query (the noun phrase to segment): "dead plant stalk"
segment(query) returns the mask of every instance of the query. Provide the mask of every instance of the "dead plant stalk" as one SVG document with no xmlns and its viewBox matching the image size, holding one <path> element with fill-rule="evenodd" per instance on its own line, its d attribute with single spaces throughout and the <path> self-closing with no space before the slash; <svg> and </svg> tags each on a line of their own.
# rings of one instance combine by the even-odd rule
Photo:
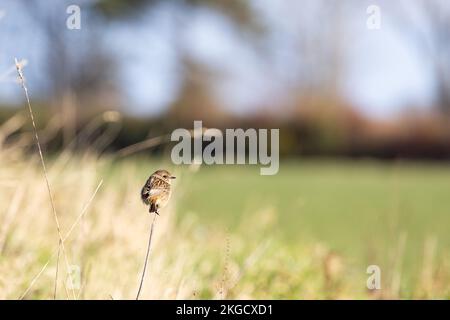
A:
<svg viewBox="0 0 450 320">
<path fill-rule="evenodd" d="M 56 226 L 59 239 L 58 240 L 58 247 L 61 246 L 61 247 L 65 262 L 67 271 L 69 274 L 70 280 L 72 283 L 72 277 L 69 271 L 70 269 L 64 244 L 59 221 L 55 206 L 53 197 L 49 181 L 46 167 L 41 146 L 33 112 L 30 101 L 27 86 L 26 86 L 21 64 L 18 61 L 15 57 L 15 64 L 19 78 L 21 86 L 24 91 L 27 104 L 33 128 L 34 134 L 43 171 L 49 196 L 53 214 Z M 56 289 L 58 272 L 56 272 L 55 277 L 55 291 Z M 74 299 L 76 298 L 75 293 L 72 287 L 72 294 Z M 58 260 L 56 269 L 57 271 L 59 262 Z"/>
</svg>

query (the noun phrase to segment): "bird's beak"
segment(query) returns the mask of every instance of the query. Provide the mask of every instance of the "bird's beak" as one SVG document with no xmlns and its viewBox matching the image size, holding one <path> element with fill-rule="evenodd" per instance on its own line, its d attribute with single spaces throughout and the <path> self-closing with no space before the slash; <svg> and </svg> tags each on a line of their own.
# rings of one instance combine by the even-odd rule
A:
<svg viewBox="0 0 450 320">
<path fill-rule="evenodd" d="M 171 176 L 170 179 L 176 179 L 176 177 L 175 176 Z"/>
</svg>

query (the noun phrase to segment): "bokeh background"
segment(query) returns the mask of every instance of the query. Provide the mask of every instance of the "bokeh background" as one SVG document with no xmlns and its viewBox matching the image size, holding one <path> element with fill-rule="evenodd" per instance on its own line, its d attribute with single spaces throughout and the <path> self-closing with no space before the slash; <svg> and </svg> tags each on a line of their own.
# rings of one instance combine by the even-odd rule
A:
<svg viewBox="0 0 450 320">
<path fill-rule="evenodd" d="M 76 216 L 68 202 L 84 203 L 89 197 L 80 193 L 75 176 L 89 173 L 87 190 L 94 189 L 98 177 L 104 180 L 101 196 L 116 202 L 116 210 L 106 210 L 98 203 L 92 217 L 114 216 L 122 209 L 121 224 L 132 230 L 133 220 L 129 206 L 142 211 L 141 223 L 145 225 L 145 209 L 138 204 L 139 187 L 158 166 L 166 166 L 180 176 L 173 208 L 174 231 L 194 219 L 201 237 L 189 239 L 199 259 L 208 259 L 207 252 L 221 252 L 204 277 L 198 274 L 190 289 L 180 290 L 183 276 L 172 284 L 183 295 L 175 295 L 161 283 L 159 292 L 151 292 L 147 297 L 160 297 L 368 298 L 412 298 L 449 297 L 450 153 L 450 4 L 445 0 L 369 1 L 167 0 L 28 1 L 2 0 L 0 7 L 0 114 L 3 199 L 0 214 L 3 227 L 0 235 L 3 269 L 12 268 L 8 261 L 16 261 L 14 265 L 35 271 L 52 250 L 24 259 L 27 239 L 20 236 L 31 228 L 20 210 L 33 210 L 21 191 L 31 169 L 40 193 L 37 205 L 48 222 L 35 232 L 38 240 L 49 234 L 48 247 L 58 243 L 46 198 L 24 95 L 18 83 L 13 57 L 22 61 L 28 89 L 56 194 L 61 193 L 60 214 L 68 219 L 67 230 Z M 277 176 L 260 176 L 258 166 L 174 166 L 170 160 L 171 144 L 165 136 L 177 128 L 193 129 L 193 120 L 202 120 L 205 127 L 226 128 L 279 128 L 281 166 Z M 86 284 L 79 297 L 107 298 L 115 292 L 117 298 L 130 298 L 128 291 L 114 288 L 107 292 L 86 275 Z M 269 256 L 254 263 L 253 275 L 244 274 L 248 261 L 266 239 L 273 239 L 272 252 L 287 251 L 282 257 Z M 0 281 L 1 297 L 16 298 L 33 278 L 32 272 L 14 282 Z M 383 290 L 366 291 L 366 267 L 373 264 L 381 266 Z M 81 8 L 81 30 L 66 28 L 67 7 L 74 4 Z M 43 282 L 37 291 L 30 290 L 25 297 L 46 298 L 53 285 Z M 380 10 L 380 28 L 372 29 L 367 24 L 375 4 Z M 96 259 L 84 250 L 67 248 L 73 260 Z M 210 231 L 217 237 L 217 247 L 200 248 Z M 141 250 L 136 249 L 129 268 L 139 267 Z M 228 280 L 234 262 L 239 281 Z M 134 230 L 123 239 L 132 249 Z M 72 201 L 65 188 L 74 188 L 75 195 Z M 94 236 L 92 246 L 99 245 Z M 37 240 L 35 252 L 41 250 Z"/>
</svg>

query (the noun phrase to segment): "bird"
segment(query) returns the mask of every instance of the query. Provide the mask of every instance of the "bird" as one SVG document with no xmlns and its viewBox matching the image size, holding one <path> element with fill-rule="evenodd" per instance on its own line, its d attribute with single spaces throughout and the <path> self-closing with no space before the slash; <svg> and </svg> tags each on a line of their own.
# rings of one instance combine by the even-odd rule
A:
<svg viewBox="0 0 450 320">
<path fill-rule="evenodd" d="M 141 198 L 144 203 L 149 206 L 149 213 L 154 213 L 159 215 L 159 210 L 167 204 L 169 200 L 171 193 L 171 180 L 177 178 L 171 175 L 167 170 L 162 170 L 160 169 L 151 174 L 141 190 Z"/>
</svg>

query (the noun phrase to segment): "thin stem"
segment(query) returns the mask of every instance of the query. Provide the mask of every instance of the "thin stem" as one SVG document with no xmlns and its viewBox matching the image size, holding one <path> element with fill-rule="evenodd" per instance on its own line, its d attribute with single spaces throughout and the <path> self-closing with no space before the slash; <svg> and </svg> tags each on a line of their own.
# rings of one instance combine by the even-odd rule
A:
<svg viewBox="0 0 450 320">
<path fill-rule="evenodd" d="M 154 217 L 152 222 L 150 231 L 148 245 L 145 260 L 141 278 L 140 283 L 140 285 L 137 293 L 136 300 L 140 299 L 139 298 L 146 272 L 148 259 L 150 250 L 152 237 L 154 226 L 156 220 L 157 214 L 154 214 Z"/>
<path fill-rule="evenodd" d="M 63 239 L 63 242 L 66 241 L 74 229 L 79 223 L 81 219 L 85 214 L 86 213 L 88 208 L 92 202 L 100 188 L 103 183 L 103 180 L 101 180 L 90 199 L 89 199 L 87 203 L 83 208 L 80 214 L 75 221 Z M 56 254 L 56 249 L 52 254 L 51 256 L 32 280 L 27 288 L 22 294 L 19 298 L 19 300 L 21 300 L 26 296 L 33 286 L 35 282 L 36 282 L 46 269 L 50 262 Z M 58 247 L 58 251 L 59 249 L 61 247 Z"/>
<path fill-rule="evenodd" d="M 56 266 L 55 280 L 54 289 L 53 299 L 56 300 L 57 288 L 58 280 L 59 262 L 61 247 L 61 242 L 59 242 L 58 247 L 57 261 Z"/>
<path fill-rule="evenodd" d="M 15 63 L 17 71 L 20 81 L 22 87 L 24 91 L 30 116 L 37 146 L 43 170 L 46 183 L 47 189 L 49 195 L 54 218 L 55 221 L 59 239 L 58 245 L 61 244 L 64 258 L 67 270 L 69 270 L 69 264 L 66 253 L 63 241 L 62 240 L 61 230 L 58 217 L 57 215 L 53 197 L 51 190 L 46 167 L 40 142 L 34 118 L 34 116 L 29 97 L 28 90 L 25 84 L 24 76 L 22 71 L 22 67 L 15 57 Z M 73 289 L 72 291 L 73 296 L 75 300 L 75 293 Z M 69 273 L 70 280 L 72 281 L 71 273 Z"/>
</svg>

